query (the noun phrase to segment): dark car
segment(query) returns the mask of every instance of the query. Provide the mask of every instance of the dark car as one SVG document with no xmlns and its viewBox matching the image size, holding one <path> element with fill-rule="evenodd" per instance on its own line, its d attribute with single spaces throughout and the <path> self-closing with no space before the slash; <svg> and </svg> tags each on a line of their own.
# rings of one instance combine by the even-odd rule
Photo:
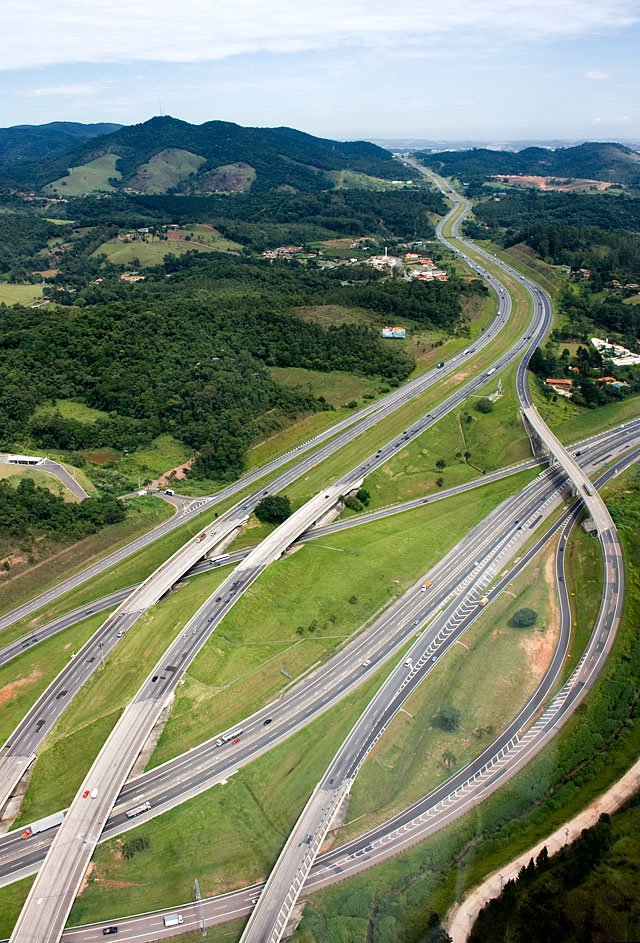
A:
<svg viewBox="0 0 640 943">
<path fill-rule="evenodd" d="M 266 726 L 271 724 L 272 723 L 272 719 L 270 718 L 268 718 L 264 720 L 263 725 Z"/>
<path fill-rule="evenodd" d="M 104 936 L 116 934 L 118 933 L 118 927 L 116 926 L 112 926 L 108 927 L 104 927 L 102 932 Z"/>
</svg>

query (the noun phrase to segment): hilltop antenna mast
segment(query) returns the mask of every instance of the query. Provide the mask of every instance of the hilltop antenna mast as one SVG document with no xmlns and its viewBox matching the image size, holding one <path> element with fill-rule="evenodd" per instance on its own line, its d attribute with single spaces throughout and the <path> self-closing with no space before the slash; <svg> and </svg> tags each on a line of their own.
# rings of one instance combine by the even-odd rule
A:
<svg viewBox="0 0 640 943">
<path fill-rule="evenodd" d="M 164 115 L 163 108 L 161 100 L 159 100 L 159 112 L 160 116 L 162 116 Z"/>
</svg>

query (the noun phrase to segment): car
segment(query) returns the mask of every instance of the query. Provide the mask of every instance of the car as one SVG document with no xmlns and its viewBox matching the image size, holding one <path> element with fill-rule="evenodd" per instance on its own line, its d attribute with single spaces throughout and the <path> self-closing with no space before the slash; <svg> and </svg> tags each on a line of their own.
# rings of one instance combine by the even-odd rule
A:
<svg viewBox="0 0 640 943">
<path fill-rule="evenodd" d="M 158 682 L 157 681 L 159 676 L 158 675 L 154 675 L 152 678 L 152 683 Z"/>
<path fill-rule="evenodd" d="M 362 666 L 365 667 L 369 666 L 371 664 L 371 660 L 370 659 L 366 659 L 366 660 L 362 662 Z"/>
<path fill-rule="evenodd" d="M 90 794 L 90 790 L 88 789 L 86 789 L 83 793 L 82 798 L 88 798 Z"/>
<path fill-rule="evenodd" d="M 99 791 L 98 787 L 94 787 L 91 791 L 89 796 L 93 799 L 97 798 Z"/>
<path fill-rule="evenodd" d="M 270 725 L 272 722 L 272 718 L 268 718 L 264 720 L 263 725 L 264 726 Z"/>
<path fill-rule="evenodd" d="M 427 588 L 427 587 L 423 585 L 421 588 L 421 592 L 425 592 L 426 594 Z"/>
<path fill-rule="evenodd" d="M 124 634 L 122 630 L 118 630 L 117 634 L 117 638 L 119 638 L 123 637 L 123 633 Z"/>
<path fill-rule="evenodd" d="M 223 599 L 222 598 L 220 595 L 218 598 L 217 596 L 215 602 L 219 602 Z"/>
<path fill-rule="evenodd" d="M 412 660 L 413 659 L 409 658 L 404 662 L 404 666 L 409 667 L 413 666 L 412 665 Z"/>
<path fill-rule="evenodd" d="M 118 933 L 118 927 L 116 926 L 108 926 L 110 927 L 105 927 L 102 932 L 104 936 L 116 934 Z"/>
<path fill-rule="evenodd" d="M 240 741 L 240 737 L 236 737 L 232 739 L 231 743 L 234 744 L 238 744 Z"/>
<path fill-rule="evenodd" d="M 416 626 L 419 624 L 419 620 L 414 620 L 414 621 L 413 625 Z"/>
<path fill-rule="evenodd" d="M 559 577 L 559 581 L 564 581 L 564 577 L 560 575 Z"/>
<path fill-rule="evenodd" d="M 431 659 L 432 662 L 435 662 L 437 660 L 437 656 L 435 655 L 433 655 Z"/>
<path fill-rule="evenodd" d="M 268 490 L 264 490 L 266 491 L 263 491 L 263 495 L 267 495 L 268 494 Z"/>
<path fill-rule="evenodd" d="M 165 489 L 165 495 L 172 496 L 175 494 L 175 491 L 171 489 Z"/>
<path fill-rule="evenodd" d="M 240 508 L 243 510 L 247 510 L 248 509 L 248 505 L 244 505 Z"/>
</svg>

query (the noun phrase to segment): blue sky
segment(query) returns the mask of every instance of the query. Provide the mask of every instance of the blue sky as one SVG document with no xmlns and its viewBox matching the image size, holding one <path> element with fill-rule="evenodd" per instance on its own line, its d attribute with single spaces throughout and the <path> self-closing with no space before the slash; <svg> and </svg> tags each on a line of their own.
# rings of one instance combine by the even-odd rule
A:
<svg viewBox="0 0 640 943">
<path fill-rule="evenodd" d="M 125 0 L 3 0 L 0 12 L 2 109 L 0 124 L 39 123 L 54 120 L 138 122 L 162 112 L 197 123 L 216 118 L 263 126 L 288 125 L 314 133 L 338 138 L 397 137 L 496 140 L 549 138 L 640 139 L 640 0 L 433 0 L 316 0 L 305 10 L 304 0 Z"/>
</svg>

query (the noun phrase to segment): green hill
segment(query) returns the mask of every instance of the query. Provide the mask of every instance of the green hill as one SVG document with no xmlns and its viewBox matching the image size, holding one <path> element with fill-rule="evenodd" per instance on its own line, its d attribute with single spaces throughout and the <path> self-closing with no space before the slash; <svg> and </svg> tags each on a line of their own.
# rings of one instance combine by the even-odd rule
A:
<svg viewBox="0 0 640 943">
<path fill-rule="evenodd" d="M 518 152 L 495 151 L 481 148 L 461 151 L 451 151 L 435 153 L 418 152 L 417 156 L 429 166 L 448 176 L 458 177 L 464 180 L 490 177 L 498 174 L 515 175 L 556 176 L 560 178 L 582 178 L 600 180 L 631 186 L 640 186 L 640 154 L 621 144 L 589 142 L 578 146 L 553 150 L 537 147 L 530 147 Z"/>
<path fill-rule="evenodd" d="M 157 193 L 166 191 L 204 193 L 246 188 L 255 172 L 251 189 L 261 191 L 287 187 L 303 191 L 317 191 L 333 186 L 328 172 L 347 170 L 384 179 L 407 178 L 410 172 L 393 159 L 391 153 L 369 142 L 341 142 L 320 138 L 289 128 L 245 128 L 229 122 L 215 121 L 194 125 L 169 117 L 157 117 L 138 125 L 122 128 L 112 133 L 99 136 L 62 155 L 32 163 L 0 163 L 0 173 L 7 181 L 42 188 L 54 182 L 58 191 L 65 176 L 109 155 L 115 155 L 115 172 L 110 182 L 117 187 L 149 193 Z M 228 171 L 231 165 L 248 168 L 248 172 L 237 175 Z M 113 183 L 118 173 L 122 179 Z"/>
</svg>

